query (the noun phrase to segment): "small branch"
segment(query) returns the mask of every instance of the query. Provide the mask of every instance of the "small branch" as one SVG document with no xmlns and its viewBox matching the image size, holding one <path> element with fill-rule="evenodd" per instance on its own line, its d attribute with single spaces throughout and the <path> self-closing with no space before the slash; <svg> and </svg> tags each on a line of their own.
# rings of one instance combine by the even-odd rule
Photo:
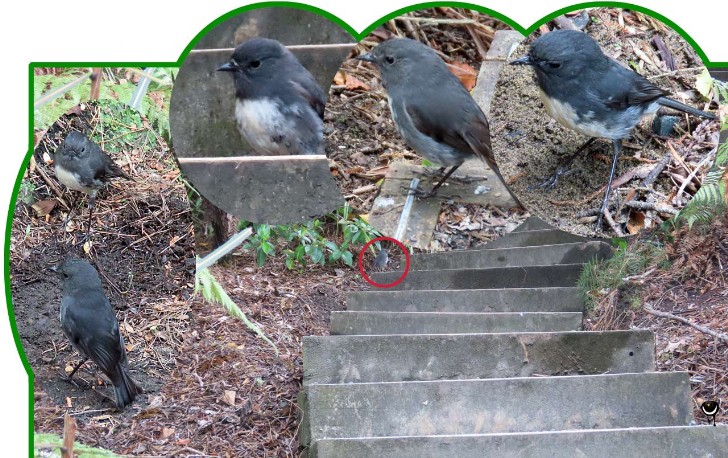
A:
<svg viewBox="0 0 728 458">
<path fill-rule="evenodd" d="M 709 161 L 713 160 L 714 155 L 717 151 L 717 146 L 701 160 L 697 166 L 693 169 L 685 180 L 680 187 L 676 195 L 677 199 L 683 193 L 686 187 L 690 184 L 692 180 L 696 175 L 699 170 Z M 702 185 L 702 181 L 700 184 Z"/>
<path fill-rule="evenodd" d="M 642 306 L 646 312 L 659 317 L 674 320 L 685 324 L 694 328 L 703 333 L 708 334 L 721 340 L 728 342 L 728 334 L 718 332 L 706 327 L 699 325 L 695 324 L 684 318 L 665 312 L 658 311 L 653 309 L 646 304 Z"/>
<path fill-rule="evenodd" d="M 644 179 L 640 184 L 641 187 L 650 187 L 665 167 L 672 157 L 672 153 L 666 153 L 663 157 L 650 172 Z"/>
<path fill-rule="evenodd" d="M 608 208 L 605 208 L 603 214 L 606 220 L 612 229 L 617 235 L 619 237 L 624 237 L 624 234 L 619 227 L 612 217 L 610 212 L 609 212 Z"/>
</svg>

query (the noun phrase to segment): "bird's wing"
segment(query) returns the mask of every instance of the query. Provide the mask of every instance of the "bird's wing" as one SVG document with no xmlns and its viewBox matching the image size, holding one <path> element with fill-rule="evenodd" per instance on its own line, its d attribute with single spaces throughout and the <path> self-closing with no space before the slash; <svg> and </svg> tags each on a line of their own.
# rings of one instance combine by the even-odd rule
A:
<svg viewBox="0 0 728 458">
<path fill-rule="evenodd" d="M 308 101 L 309 105 L 312 107 L 323 121 L 326 100 L 326 96 L 313 77 L 306 69 L 302 67 L 300 72 L 292 78 L 292 83 L 297 92 Z"/>
<path fill-rule="evenodd" d="M 642 76 L 614 61 L 607 71 L 600 75 L 599 80 L 600 84 L 591 85 L 590 93 L 608 108 L 618 110 L 650 103 L 661 97 L 670 93 L 658 87 Z"/>
<path fill-rule="evenodd" d="M 112 373 L 120 362 L 125 361 L 126 353 L 123 344 L 123 338 L 120 333 L 119 326 L 111 306 L 102 292 L 85 291 L 81 297 L 72 297 L 64 296 L 62 300 L 62 307 L 65 311 L 61 324 L 64 333 L 76 348 L 92 360 L 106 373 Z M 96 305 L 90 306 L 91 302 L 95 303 L 103 300 L 103 306 Z"/>
<path fill-rule="evenodd" d="M 425 105 L 410 97 L 403 105 L 413 124 L 420 133 L 429 137 L 439 143 L 443 143 L 460 151 L 466 152 L 471 151 L 471 147 L 462 134 L 468 127 L 485 128 L 486 135 L 483 141 L 490 150 L 490 135 L 487 120 L 484 126 L 479 121 L 470 126 L 465 126 L 465 111 L 458 109 L 451 104 L 444 104 L 439 107 L 432 107 L 428 100 Z M 473 151 L 478 155 L 478 151 Z"/>
</svg>

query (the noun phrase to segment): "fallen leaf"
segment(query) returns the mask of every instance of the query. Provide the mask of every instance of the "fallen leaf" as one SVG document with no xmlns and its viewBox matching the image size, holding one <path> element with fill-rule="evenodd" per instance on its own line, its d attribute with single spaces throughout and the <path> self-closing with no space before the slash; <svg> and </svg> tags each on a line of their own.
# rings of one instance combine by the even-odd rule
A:
<svg viewBox="0 0 728 458">
<path fill-rule="evenodd" d="M 57 201 L 54 199 L 50 199 L 48 200 L 44 200 L 35 202 L 31 207 L 35 210 L 38 216 L 43 216 L 47 215 L 55 208 Z"/>
<path fill-rule="evenodd" d="M 447 65 L 451 72 L 458 78 L 468 91 L 472 90 L 475 87 L 477 74 L 476 70 L 465 62 L 454 62 L 452 63 L 448 63 Z"/>
<path fill-rule="evenodd" d="M 346 89 L 351 90 L 363 90 L 367 91 L 371 88 L 365 83 L 353 76 L 345 73 L 345 83 Z"/>
<path fill-rule="evenodd" d="M 223 401 L 227 404 L 235 407 L 236 391 L 232 390 L 231 390 L 225 390 L 223 394 Z"/>
<path fill-rule="evenodd" d="M 344 85 L 346 82 L 346 76 L 344 72 L 342 71 L 337 71 L 337 72 L 334 77 L 333 81 L 335 85 L 340 86 Z"/>
<path fill-rule="evenodd" d="M 161 437 L 163 438 L 167 438 L 173 434 L 174 434 L 175 430 L 176 429 L 172 428 L 163 427 L 161 433 Z"/>
<path fill-rule="evenodd" d="M 633 235 L 638 233 L 644 228 L 645 222 L 645 214 L 642 212 L 631 212 L 629 219 L 627 223 L 627 229 L 629 233 Z"/>
</svg>

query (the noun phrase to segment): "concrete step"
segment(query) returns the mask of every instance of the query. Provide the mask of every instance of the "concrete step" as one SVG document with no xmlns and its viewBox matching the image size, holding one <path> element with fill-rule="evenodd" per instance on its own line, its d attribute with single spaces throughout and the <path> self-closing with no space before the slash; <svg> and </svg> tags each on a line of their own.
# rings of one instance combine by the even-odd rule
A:
<svg viewBox="0 0 728 458">
<path fill-rule="evenodd" d="M 500 267 L 476 269 L 430 270 L 410 272 L 403 282 L 388 290 L 430 290 L 510 288 L 561 287 L 571 287 L 576 286 L 577 280 L 583 268 L 583 264 L 562 264 L 550 266 Z M 401 272 L 380 272 L 371 274 L 371 279 L 378 283 L 389 284 L 394 282 L 401 276 Z"/>
<path fill-rule="evenodd" d="M 582 242 L 530 247 L 504 248 L 500 249 L 466 250 L 421 254 L 414 254 L 411 258 L 411 270 L 432 270 L 507 267 L 586 263 L 594 258 L 605 259 L 611 257 L 612 251 L 609 244 L 602 242 Z"/>
<path fill-rule="evenodd" d="M 532 333 L 393 335 L 369 336 L 303 336 L 304 385 L 313 384 L 389 382 L 468 379 L 613 373 L 636 373 L 654 370 L 654 337 L 652 332 L 644 330 L 627 331 Z"/>
<path fill-rule="evenodd" d="M 728 455 L 728 424 L 714 426 L 678 426 L 647 428 L 624 428 L 620 429 L 472 435 L 417 436 L 389 438 L 325 439 L 315 442 L 307 455 L 311 458 L 331 458 L 346 457 L 369 458 L 481 458 L 485 456 L 532 458 L 588 457 L 595 458 L 642 458 L 646 457 L 685 458 L 723 457 Z"/>
<path fill-rule="evenodd" d="M 492 241 L 490 241 L 481 246 L 477 246 L 476 249 L 487 249 L 551 245 L 555 244 L 584 242 L 592 240 L 588 238 L 571 234 L 557 229 L 542 229 L 535 230 L 512 232 Z"/>
<path fill-rule="evenodd" d="M 538 230 L 553 230 L 557 228 L 549 224 L 537 217 L 531 216 L 526 219 L 523 223 L 515 228 L 511 233 Z"/>
<path fill-rule="evenodd" d="M 464 312 L 479 313 L 502 312 L 584 312 L 584 300 L 577 287 L 547 287 L 542 288 L 477 289 L 457 290 L 390 291 L 386 290 L 350 292 L 347 296 L 347 310 L 354 311 L 428 312 Z"/>
<path fill-rule="evenodd" d="M 444 334 L 477 333 L 533 332 L 575 331 L 581 328 L 582 312 L 554 313 L 460 313 L 384 312 L 333 311 L 330 318 L 330 334 L 335 335 L 371 335 L 394 334 Z"/>
<path fill-rule="evenodd" d="M 300 444 L 307 446 L 317 440 L 328 438 L 383 437 L 402 436 L 447 435 L 666 426 L 687 426 L 691 419 L 692 406 L 688 372 L 654 372 L 648 373 L 472 380 L 318 385 L 306 386 L 298 400 L 304 414 L 299 431 Z"/>
</svg>

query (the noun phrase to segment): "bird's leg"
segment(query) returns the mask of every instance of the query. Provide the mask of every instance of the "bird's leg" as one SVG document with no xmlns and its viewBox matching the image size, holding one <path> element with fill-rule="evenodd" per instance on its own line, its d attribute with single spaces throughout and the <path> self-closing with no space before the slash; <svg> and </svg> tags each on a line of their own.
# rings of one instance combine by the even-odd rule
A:
<svg viewBox="0 0 728 458">
<path fill-rule="evenodd" d="M 77 381 L 73 379 L 74 375 L 83 364 L 88 361 L 89 357 L 84 357 L 73 369 L 70 374 L 66 375 L 65 376 L 64 380 L 74 385 L 78 388 L 82 390 L 88 389 L 90 386 L 89 382 L 84 381 L 84 387 Z"/>
<path fill-rule="evenodd" d="M 88 203 L 89 211 L 88 225 L 87 227 L 85 239 L 90 242 L 90 233 L 91 229 L 92 221 L 93 210 L 95 205 L 95 200 L 96 196 L 95 192 L 94 192 L 90 194 L 89 199 L 89 205 Z"/>
<path fill-rule="evenodd" d="M 613 178 L 615 173 L 616 167 L 618 161 L 618 157 L 621 151 L 621 145 L 622 147 L 621 139 L 613 140 L 613 158 L 608 182 L 600 211 L 597 220 L 597 230 L 600 230 L 602 225 L 602 220 L 604 213 L 607 208 L 610 195 Z"/>
<path fill-rule="evenodd" d="M 592 137 L 580 147 L 570 156 L 557 167 L 554 173 L 541 183 L 530 187 L 529 190 L 532 190 L 536 188 L 551 189 L 556 186 L 561 177 L 575 172 L 579 169 L 570 169 L 571 164 L 579 154 L 596 140 L 596 137 Z"/>
<path fill-rule="evenodd" d="M 434 196 L 437 191 L 452 174 L 454 172 L 460 167 L 460 164 L 457 165 L 452 167 L 443 177 L 431 190 L 429 193 L 430 196 Z"/>
</svg>

